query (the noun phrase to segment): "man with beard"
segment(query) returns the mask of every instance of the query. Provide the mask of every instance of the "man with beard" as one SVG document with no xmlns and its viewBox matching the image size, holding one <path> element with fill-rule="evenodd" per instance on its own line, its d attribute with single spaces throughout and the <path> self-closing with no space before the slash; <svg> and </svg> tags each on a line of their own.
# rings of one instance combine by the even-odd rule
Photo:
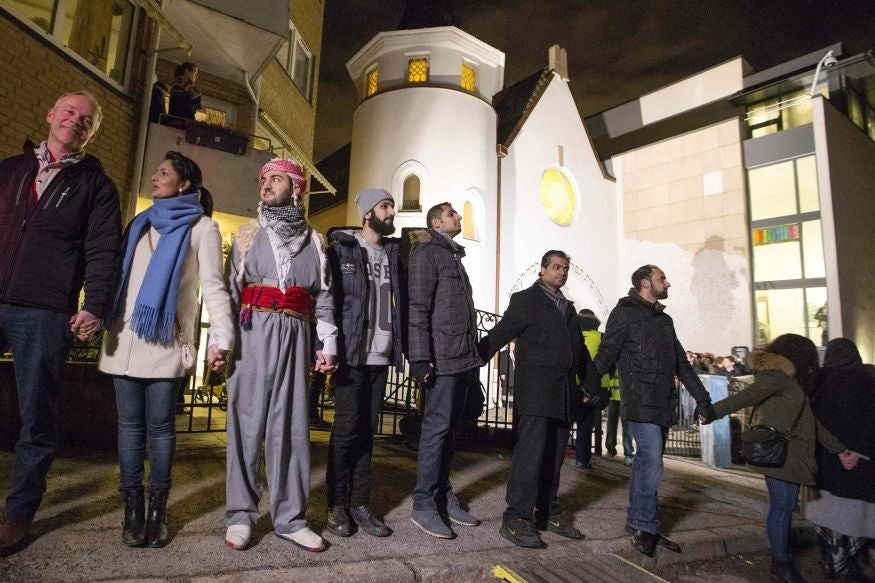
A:
<svg viewBox="0 0 875 583">
<path fill-rule="evenodd" d="M 697 402 L 696 413 L 701 421 L 707 423 L 716 418 L 708 393 L 688 362 L 684 349 L 677 338 L 672 320 L 659 300 L 666 299 L 670 285 L 663 271 L 654 265 L 644 265 L 631 274 L 632 286 L 627 297 L 621 298 L 609 316 L 605 332 L 594 363 L 600 376 L 617 368 L 621 387 L 621 417 L 629 426 L 637 448 L 631 472 L 629 499 L 625 529 L 632 535 L 632 546 L 645 555 L 652 556 L 657 543 L 677 553 L 681 550 L 678 544 L 659 533 L 658 510 L 658 489 L 663 473 L 663 453 L 669 427 L 673 424 L 677 408 L 675 376 L 679 377 L 684 386 Z"/>
<path fill-rule="evenodd" d="M 381 189 L 365 189 L 356 194 L 356 204 L 363 222 L 362 230 L 339 230 L 331 233 L 328 253 L 336 318 L 339 325 L 338 344 L 339 367 L 334 376 L 335 417 L 330 440 L 326 480 L 328 509 L 327 528 L 337 536 L 346 537 L 353 535 L 355 524 L 370 535 L 381 537 L 390 536 L 391 530 L 370 511 L 371 462 L 373 435 L 377 430 L 390 364 L 403 369 L 400 273 L 399 266 L 399 239 L 386 237 L 394 232 L 395 203 L 391 193 Z"/>
<path fill-rule="evenodd" d="M 320 236 L 306 223 L 303 203 L 306 181 L 301 167 L 290 160 L 273 159 L 262 168 L 260 179 L 260 200 L 257 219 L 243 225 L 236 235 L 228 262 L 230 292 L 239 309 L 240 328 L 235 357 L 235 370 L 228 381 L 226 509 L 226 545 L 241 551 L 249 545 L 252 525 L 259 519 L 258 503 L 263 491 L 258 472 L 261 447 L 263 442 L 267 482 L 270 493 L 270 511 L 276 535 L 314 553 L 324 549 L 323 539 L 307 527 L 306 514 L 310 473 L 310 453 L 306 380 L 311 353 L 311 320 L 315 315 L 316 333 L 323 347 L 316 352 L 316 370 L 333 371 L 337 339 L 328 267 Z"/>
</svg>

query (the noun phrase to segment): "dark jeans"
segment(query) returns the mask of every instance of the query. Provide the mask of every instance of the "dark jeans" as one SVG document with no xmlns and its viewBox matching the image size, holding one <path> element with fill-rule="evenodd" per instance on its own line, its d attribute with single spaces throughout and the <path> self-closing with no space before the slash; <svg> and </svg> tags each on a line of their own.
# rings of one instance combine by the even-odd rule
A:
<svg viewBox="0 0 875 583">
<path fill-rule="evenodd" d="M 620 401 L 616 400 L 611 400 L 607 409 L 607 426 L 605 440 L 605 445 L 607 452 L 611 455 L 617 455 L 617 431 L 620 420 Z M 627 421 L 622 421 L 623 433 L 623 446 L 625 458 L 633 458 L 635 454 L 632 435 Z"/>
<path fill-rule="evenodd" d="M 341 366 L 334 376 L 335 417 L 330 439 L 326 479 L 328 506 L 346 505 L 348 496 L 350 506 L 365 506 L 369 504 L 371 480 L 371 461 L 373 446 L 373 435 L 378 430 L 379 416 L 383 401 L 388 374 L 388 366 L 365 366 L 355 367 Z"/>
<path fill-rule="evenodd" d="M 6 500 L 5 518 L 30 521 L 38 508 L 46 489 L 46 476 L 53 460 L 57 441 L 57 405 L 63 368 L 72 340 L 69 322 L 70 315 L 42 309 L 0 303 L 0 352 L 5 352 L 7 347 L 12 348 L 21 422 L 21 430 L 15 450 L 11 490 Z"/>
<path fill-rule="evenodd" d="M 559 508 L 557 500 L 561 468 L 564 458 L 565 447 L 570 433 L 570 425 L 562 420 L 537 416 L 521 415 L 518 422 L 516 443 L 514 447 L 510 476 L 506 493 L 507 508 L 503 516 L 503 522 L 509 522 L 518 518 L 530 520 L 535 509 L 545 518 L 558 514 Z"/>
<path fill-rule="evenodd" d="M 425 389 L 425 411 L 422 422 L 418 454 L 417 481 L 413 494 L 413 510 L 438 510 L 438 498 L 444 505 L 447 496 L 452 490 L 449 478 L 454 447 L 454 434 L 461 422 L 462 413 L 473 376 L 471 370 L 458 374 L 437 376 L 432 386 Z"/>
<path fill-rule="evenodd" d="M 145 379 L 126 377 L 114 377 L 118 416 L 118 450 L 120 470 L 120 490 L 134 489 L 143 490 L 145 448 L 148 437 L 150 466 L 149 487 L 152 493 L 169 490 L 171 485 L 171 472 L 176 443 L 175 424 L 175 409 L 178 389 L 181 383 L 180 379 Z"/>
<path fill-rule="evenodd" d="M 663 474 L 663 454 L 668 429 L 656 424 L 630 421 L 628 423 L 637 447 L 637 451 L 632 466 L 629 489 L 629 506 L 627 512 L 627 525 L 637 530 L 641 530 L 651 533 L 658 533 L 659 523 L 657 519 L 658 503 L 658 490 Z"/>
<path fill-rule="evenodd" d="M 772 558 L 776 561 L 787 562 L 791 561 L 790 552 L 790 531 L 792 515 L 796 505 L 801 485 L 769 477 L 765 477 L 767 487 L 769 495 L 769 510 L 767 520 L 767 533 L 770 545 Z"/>
<path fill-rule="evenodd" d="M 580 464 L 589 465 L 591 460 L 593 445 L 593 429 L 596 428 L 596 444 L 595 451 L 601 454 L 601 411 L 595 407 L 587 405 L 578 406 L 575 416 L 575 421 L 577 425 L 577 432 L 575 442 L 575 461 Z"/>
</svg>

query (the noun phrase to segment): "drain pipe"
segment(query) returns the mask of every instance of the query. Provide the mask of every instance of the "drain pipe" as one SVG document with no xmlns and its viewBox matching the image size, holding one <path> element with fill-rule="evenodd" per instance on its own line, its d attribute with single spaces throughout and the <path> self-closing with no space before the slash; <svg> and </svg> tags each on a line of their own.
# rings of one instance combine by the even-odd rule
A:
<svg viewBox="0 0 875 583">
<path fill-rule="evenodd" d="M 158 50 L 161 32 L 160 22 L 153 20 L 153 25 L 156 29 L 153 35 L 148 48 L 148 59 L 146 71 L 146 82 L 140 102 L 140 109 L 141 113 L 138 128 L 136 148 L 134 158 L 135 163 L 131 187 L 129 191 L 130 197 L 127 207 L 128 217 L 124 217 L 125 221 L 136 213 L 136 205 L 145 162 L 145 156 L 146 144 L 149 126 L 149 114 L 151 101 L 152 87 L 156 79 L 155 71 L 157 66 Z M 163 7 L 164 1 L 159 3 Z"/>
</svg>

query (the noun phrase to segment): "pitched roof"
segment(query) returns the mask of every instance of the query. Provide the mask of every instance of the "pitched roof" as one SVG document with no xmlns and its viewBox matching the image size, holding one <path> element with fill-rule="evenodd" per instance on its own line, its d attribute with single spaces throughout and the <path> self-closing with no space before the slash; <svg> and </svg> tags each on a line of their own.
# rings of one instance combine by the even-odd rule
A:
<svg viewBox="0 0 875 583">
<path fill-rule="evenodd" d="M 552 70 L 544 69 L 502 90 L 493 96 L 493 105 L 498 115 L 497 138 L 498 143 L 506 146 L 510 145 L 524 124 L 545 90 L 552 78 Z"/>
</svg>

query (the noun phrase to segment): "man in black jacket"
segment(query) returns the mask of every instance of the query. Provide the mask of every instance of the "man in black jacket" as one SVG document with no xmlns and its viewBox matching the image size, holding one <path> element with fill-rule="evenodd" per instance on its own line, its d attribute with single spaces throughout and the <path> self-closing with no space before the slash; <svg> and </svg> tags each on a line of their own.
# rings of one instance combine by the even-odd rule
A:
<svg viewBox="0 0 875 583">
<path fill-rule="evenodd" d="M 425 397 L 425 411 L 421 428 L 418 455 L 417 483 L 413 495 L 412 522 L 430 535 L 440 538 L 453 538 L 453 533 L 445 520 L 463 526 L 477 526 L 480 521 L 461 508 L 452 488 L 449 477 L 454 445 L 454 432 L 460 422 L 468 391 L 482 362 L 476 351 L 475 313 L 470 283 L 461 261 L 465 254 L 463 247 L 454 242 L 453 238 L 461 232 L 461 217 L 448 202 L 431 207 L 426 218 L 429 230 L 414 232 L 415 244 L 411 251 L 408 267 L 408 357 L 411 373 L 418 381 Z"/>
<path fill-rule="evenodd" d="M 368 534 L 380 537 L 388 536 L 392 531 L 370 511 L 371 460 L 374 434 L 377 429 L 387 381 L 389 364 L 403 369 L 400 275 L 399 264 L 399 239 L 386 237 L 394 232 L 394 198 L 383 189 L 365 189 L 356 194 L 356 201 L 363 223 L 362 231 L 342 230 L 332 232 L 327 256 L 332 274 L 332 289 L 338 333 L 339 369 L 334 373 L 335 418 L 330 440 L 326 482 L 329 512 L 327 522 L 328 529 L 337 536 L 346 537 L 353 535 L 353 521 Z"/>
<path fill-rule="evenodd" d="M 97 159 L 83 151 L 100 124 L 102 114 L 99 104 L 89 92 L 63 94 L 48 112 L 49 137 L 38 146 L 26 142 L 23 153 L 0 162 L 0 352 L 12 348 L 22 428 L 16 450 L 11 490 L 6 500 L 5 521 L 0 530 L 0 556 L 17 551 L 23 543 L 46 488 L 46 477 L 53 458 L 57 440 L 56 413 L 62 370 L 73 336 L 86 341 L 98 330 L 116 285 L 121 228 L 118 192 Z M 84 307 L 78 310 L 79 292 L 85 283 Z"/>
<path fill-rule="evenodd" d="M 594 395 L 598 385 L 581 333 L 574 305 L 559 290 L 567 281 L 570 257 L 562 251 L 552 250 L 543 255 L 539 279 L 530 287 L 511 296 L 509 306 L 499 322 L 480 343 L 479 347 L 485 361 L 512 339 L 517 337 L 516 350 L 515 403 L 518 416 L 517 436 L 506 496 L 507 505 L 499 533 L 515 544 L 523 547 L 538 548 L 545 546 L 530 522 L 534 512 L 537 527 L 573 539 L 583 539 L 583 535 L 561 514 L 557 499 L 561 467 L 575 409 L 586 393 Z M 583 391 L 582 381 L 589 390 Z"/>
<path fill-rule="evenodd" d="M 696 413 L 702 422 L 710 422 L 715 416 L 708 392 L 690 366 L 683 348 L 677 338 L 672 320 L 659 300 L 667 298 L 670 285 L 663 271 L 654 265 L 644 265 L 632 274 L 632 286 L 627 297 L 621 298 L 610 314 L 602 341 L 594 363 L 599 375 L 617 368 L 621 385 L 621 417 L 629 425 L 637 448 L 631 472 L 629 506 L 627 511 L 626 530 L 633 535 L 632 544 L 635 549 L 649 556 L 653 555 L 657 543 L 675 552 L 680 552 L 680 546 L 660 533 L 657 517 L 658 503 L 658 489 L 663 473 L 663 453 L 668 430 L 676 413 L 675 376 L 679 377 L 685 388 L 697 401 Z"/>
</svg>

